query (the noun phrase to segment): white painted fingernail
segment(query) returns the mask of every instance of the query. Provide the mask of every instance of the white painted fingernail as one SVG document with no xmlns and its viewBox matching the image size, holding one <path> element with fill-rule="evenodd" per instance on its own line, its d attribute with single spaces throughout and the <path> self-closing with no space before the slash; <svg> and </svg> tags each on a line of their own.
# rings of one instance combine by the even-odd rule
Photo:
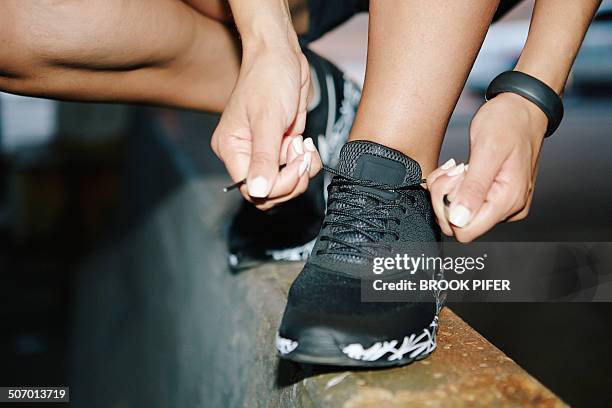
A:
<svg viewBox="0 0 612 408">
<path fill-rule="evenodd" d="M 469 209 L 462 205 L 457 205 L 451 207 L 449 211 L 449 221 L 454 225 L 460 228 L 465 227 L 471 220 L 471 213 Z"/>
<path fill-rule="evenodd" d="M 308 138 L 304 140 L 304 144 L 307 150 L 311 152 L 315 152 L 316 150 L 316 148 L 312 139 L 313 138 Z"/>
<path fill-rule="evenodd" d="M 268 183 L 267 179 L 262 176 L 259 176 L 247 182 L 247 187 L 249 195 L 253 197 L 263 198 L 267 196 L 269 192 L 268 191 Z"/>
<path fill-rule="evenodd" d="M 441 169 L 446 170 L 447 170 L 456 165 L 456 160 L 455 162 L 454 158 L 451 158 L 441 166 L 440 167 Z"/>
<path fill-rule="evenodd" d="M 448 171 L 447 176 L 453 177 L 461 174 L 464 172 L 465 166 L 463 163 L 460 163 L 460 164 Z"/>
<path fill-rule="evenodd" d="M 301 137 L 295 137 L 292 142 L 292 145 L 294 150 L 298 155 L 302 155 L 304 153 L 303 144 Z"/>
<path fill-rule="evenodd" d="M 464 170 L 465 168 L 466 173 L 467 172 L 469 168 L 469 164 L 466 164 Z"/>
<path fill-rule="evenodd" d="M 307 170 L 310 168 L 312 155 L 311 152 L 307 152 L 304 154 L 304 158 L 298 170 L 299 177 L 300 176 L 302 176 L 305 172 Z"/>
<path fill-rule="evenodd" d="M 308 156 L 308 161 L 307 172 L 310 172 L 312 165 L 312 154 L 309 152 L 307 152 L 307 153 L 309 157 Z"/>
</svg>

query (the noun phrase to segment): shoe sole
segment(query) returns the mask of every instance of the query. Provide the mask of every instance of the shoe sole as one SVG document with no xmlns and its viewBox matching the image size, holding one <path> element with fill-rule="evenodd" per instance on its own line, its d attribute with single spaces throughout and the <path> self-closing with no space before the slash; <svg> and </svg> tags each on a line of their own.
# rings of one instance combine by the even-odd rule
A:
<svg viewBox="0 0 612 408">
<path fill-rule="evenodd" d="M 400 340 L 387 340 L 373 343 L 367 347 L 358 343 L 354 343 L 346 345 L 336 344 L 336 349 L 331 353 L 335 355 L 330 355 L 329 344 L 324 344 L 312 338 L 302 341 L 301 346 L 299 341 L 288 339 L 276 335 L 276 348 L 280 358 L 306 364 L 323 365 L 347 367 L 388 367 L 405 365 L 428 357 L 437 347 L 436 338 L 438 326 L 438 316 L 436 315 L 430 325 L 418 333 L 406 335 Z"/>
</svg>

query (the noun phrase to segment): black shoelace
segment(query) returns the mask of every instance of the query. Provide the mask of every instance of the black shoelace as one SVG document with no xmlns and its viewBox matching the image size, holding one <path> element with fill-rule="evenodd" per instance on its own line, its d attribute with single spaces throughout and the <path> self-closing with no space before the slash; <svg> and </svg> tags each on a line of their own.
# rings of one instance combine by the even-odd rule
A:
<svg viewBox="0 0 612 408">
<path fill-rule="evenodd" d="M 400 238 L 397 232 L 390 226 L 390 221 L 400 225 L 400 219 L 390 214 L 393 209 L 400 209 L 405 215 L 408 210 L 406 205 L 397 200 L 385 199 L 360 187 L 366 187 L 383 190 L 394 193 L 417 189 L 424 180 L 414 183 L 404 183 L 393 186 L 382 183 L 358 179 L 352 177 L 328 166 L 324 166 L 324 170 L 335 175 L 329 186 L 329 194 L 327 212 L 323 227 L 330 227 L 332 234 L 323 234 L 319 240 L 331 242 L 326 249 L 317 250 L 317 256 L 323 254 L 371 259 L 376 256 L 376 249 L 392 250 L 390 245 L 380 240 L 386 235 L 391 235 L 396 242 Z M 406 195 L 413 206 L 417 200 L 411 195 Z M 348 238 L 352 236 L 361 238 L 356 240 Z"/>
</svg>

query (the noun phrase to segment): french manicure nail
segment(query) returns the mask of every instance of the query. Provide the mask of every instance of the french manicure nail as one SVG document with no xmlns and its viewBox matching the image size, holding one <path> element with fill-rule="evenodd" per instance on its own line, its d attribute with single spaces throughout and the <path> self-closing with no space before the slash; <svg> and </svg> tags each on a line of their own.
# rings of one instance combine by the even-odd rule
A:
<svg viewBox="0 0 612 408">
<path fill-rule="evenodd" d="M 268 191 L 268 183 L 267 179 L 262 176 L 259 176 L 247 182 L 247 187 L 249 195 L 253 197 L 263 198 L 267 196 L 269 192 Z"/>
<path fill-rule="evenodd" d="M 301 137 L 295 137 L 292 142 L 292 145 L 294 150 L 298 155 L 302 155 L 304 152 Z"/>
<path fill-rule="evenodd" d="M 447 170 L 456 165 L 456 160 L 455 162 L 454 158 L 451 158 L 441 166 L 439 167 L 443 170 Z"/>
<path fill-rule="evenodd" d="M 312 139 L 313 138 L 308 138 L 304 140 L 304 144 L 307 150 L 311 152 L 315 152 L 316 150 L 316 148 Z"/>
<path fill-rule="evenodd" d="M 462 205 L 457 205 L 451 207 L 449 211 L 449 221 L 454 225 L 460 228 L 465 227 L 471 220 L 471 213 L 469 209 Z"/>
<path fill-rule="evenodd" d="M 298 170 L 299 177 L 300 176 L 302 176 L 305 172 L 306 170 L 310 168 L 311 160 L 312 156 L 311 152 L 307 152 L 304 154 L 304 158 Z"/>
<path fill-rule="evenodd" d="M 312 165 L 312 154 L 309 152 L 307 152 L 309 155 L 308 161 L 307 172 L 310 172 Z"/>
<path fill-rule="evenodd" d="M 448 171 L 447 176 L 453 177 L 461 174 L 464 172 L 465 166 L 463 163 L 460 163 L 460 164 Z"/>
</svg>

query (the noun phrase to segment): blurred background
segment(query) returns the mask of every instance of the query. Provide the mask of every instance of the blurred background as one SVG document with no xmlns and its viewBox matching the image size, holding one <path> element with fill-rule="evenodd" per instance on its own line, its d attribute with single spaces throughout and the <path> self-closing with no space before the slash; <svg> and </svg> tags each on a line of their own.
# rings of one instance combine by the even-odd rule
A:
<svg viewBox="0 0 612 408">
<path fill-rule="evenodd" d="M 70 103 L 23 97 L 0 93 L 0 304 L 0 385 L 71 385 L 76 287 L 83 260 L 111 237 L 120 236 L 184 180 L 178 172 L 159 172 L 151 177 L 150 167 L 166 159 L 159 145 L 185 153 L 180 165 L 190 167 L 196 174 L 224 176 L 224 170 L 209 148 L 209 138 L 219 117 L 210 114 L 131 106 Z M 566 116 L 558 132 L 545 143 L 532 211 L 527 221 L 499 226 L 482 240 L 515 241 L 612 241 L 612 159 L 612 3 L 606 0 L 588 33 L 574 67 L 565 94 Z M 611 406 L 612 356 L 609 345 L 612 334 L 612 304 L 572 304 L 459 304 L 450 306 L 478 331 L 566 401 L 577 406 Z M 451 157 L 466 160 L 469 120 L 482 101 L 485 87 L 496 74 L 513 67 L 527 34 L 531 2 L 524 3 L 491 28 L 451 122 L 443 148 L 441 162 Z M 367 15 L 361 14 L 311 46 L 340 66 L 354 79 L 363 82 L 367 37 Z"/>
</svg>

